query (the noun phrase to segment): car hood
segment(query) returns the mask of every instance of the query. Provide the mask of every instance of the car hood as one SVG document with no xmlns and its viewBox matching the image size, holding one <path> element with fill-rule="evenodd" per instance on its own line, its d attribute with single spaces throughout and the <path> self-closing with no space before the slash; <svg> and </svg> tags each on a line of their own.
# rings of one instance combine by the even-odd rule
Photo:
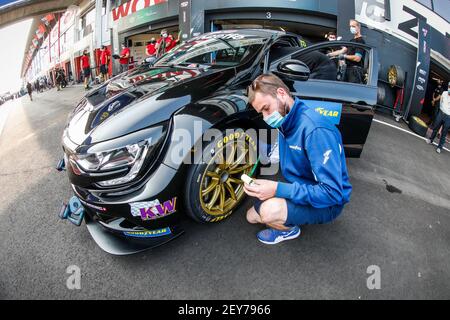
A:
<svg viewBox="0 0 450 320">
<path fill-rule="evenodd" d="M 168 120 L 175 111 L 221 87 L 228 79 L 234 75 L 234 69 L 222 70 L 212 70 L 195 68 L 175 67 L 155 67 L 141 66 L 137 70 L 122 74 L 112 79 L 106 84 L 88 94 L 78 105 L 69 116 L 64 135 L 77 145 L 88 145 L 122 136 L 164 121 Z"/>
</svg>

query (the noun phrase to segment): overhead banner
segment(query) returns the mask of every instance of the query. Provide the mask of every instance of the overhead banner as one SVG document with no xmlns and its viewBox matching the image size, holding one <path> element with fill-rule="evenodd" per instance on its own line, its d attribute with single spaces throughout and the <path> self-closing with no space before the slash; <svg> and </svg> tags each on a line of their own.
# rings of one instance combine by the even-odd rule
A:
<svg viewBox="0 0 450 320">
<path fill-rule="evenodd" d="M 131 0 L 124 3 L 116 8 L 112 9 L 112 19 L 113 23 L 117 24 L 118 31 L 121 32 L 129 29 L 138 26 L 167 17 L 169 11 L 168 0 Z"/>
<path fill-rule="evenodd" d="M 430 27 L 424 19 L 419 19 L 418 26 L 418 43 L 417 60 L 414 83 L 412 90 L 412 94 L 405 112 L 404 119 L 407 120 L 411 116 L 416 116 L 420 114 L 423 107 L 429 74 L 430 62 L 430 44 L 431 38 Z"/>
</svg>

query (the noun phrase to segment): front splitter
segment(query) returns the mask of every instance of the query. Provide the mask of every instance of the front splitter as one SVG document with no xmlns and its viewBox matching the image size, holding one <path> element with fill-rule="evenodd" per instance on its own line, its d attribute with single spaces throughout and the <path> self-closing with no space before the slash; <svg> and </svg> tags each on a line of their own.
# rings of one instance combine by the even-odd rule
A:
<svg viewBox="0 0 450 320">
<path fill-rule="evenodd" d="M 176 238 L 183 233 L 183 230 L 174 230 L 170 235 L 145 239 L 144 241 L 137 239 L 128 239 L 117 236 L 107 230 L 98 223 L 94 221 L 86 214 L 85 219 L 86 225 L 89 232 L 96 243 L 103 251 L 113 255 L 130 255 L 148 250 L 164 244 Z"/>
</svg>

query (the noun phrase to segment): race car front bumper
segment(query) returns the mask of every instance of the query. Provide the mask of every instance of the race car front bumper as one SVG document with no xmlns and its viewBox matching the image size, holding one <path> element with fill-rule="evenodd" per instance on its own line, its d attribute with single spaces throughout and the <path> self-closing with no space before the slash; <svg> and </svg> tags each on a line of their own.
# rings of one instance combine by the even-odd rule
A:
<svg viewBox="0 0 450 320">
<path fill-rule="evenodd" d="M 97 215 L 88 208 L 83 205 L 79 198 L 73 195 L 68 204 L 63 204 L 58 215 L 62 219 L 67 219 L 76 226 L 80 226 L 83 220 L 85 221 L 89 232 L 96 243 L 101 249 L 110 254 L 117 255 L 128 255 L 144 251 L 166 243 L 182 234 L 183 230 L 176 225 L 168 226 L 162 228 L 149 230 L 139 226 L 132 226 L 123 218 L 116 218 L 106 221 L 100 220 Z"/>
<path fill-rule="evenodd" d="M 177 227 L 168 227 L 158 230 L 143 230 L 137 231 L 132 229 L 126 230 L 127 229 L 119 230 L 113 226 L 109 226 L 102 222 L 95 222 L 89 215 L 85 215 L 85 220 L 88 230 L 94 240 L 99 247 L 106 252 L 113 255 L 127 255 L 141 252 L 164 244 L 174 239 L 182 234 L 183 230 Z M 115 222 L 117 227 L 118 221 Z"/>
</svg>

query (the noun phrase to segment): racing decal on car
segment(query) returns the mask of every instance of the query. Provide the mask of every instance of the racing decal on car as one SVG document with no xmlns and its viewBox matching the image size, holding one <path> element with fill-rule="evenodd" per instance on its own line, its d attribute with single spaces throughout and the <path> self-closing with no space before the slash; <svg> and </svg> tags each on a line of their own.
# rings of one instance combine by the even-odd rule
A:
<svg viewBox="0 0 450 320">
<path fill-rule="evenodd" d="M 337 125 L 341 122 L 340 121 L 342 110 L 342 104 L 333 102 L 329 102 L 312 100 L 302 100 L 303 103 L 310 108 L 314 109 L 316 112 L 330 120 L 333 124 Z"/>
<path fill-rule="evenodd" d="M 198 37 L 196 40 L 201 40 L 206 39 L 204 40 L 211 39 L 215 39 L 219 38 L 221 39 L 238 40 L 247 37 L 247 35 L 234 33 L 227 33 L 221 32 L 223 33 L 215 33 L 203 35 Z"/>
<path fill-rule="evenodd" d="M 102 211 L 107 211 L 107 209 L 103 207 L 97 206 L 82 200 L 82 199 L 79 198 L 79 201 L 85 205 L 97 210 Z"/>
<path fill-rule="evenodd" d="M 236 131 L 232 133 L 227 135 L 222 139 L 217 142 L 216 146 L 217 148 L 221 148 L 230 141 L 240 139 L 244 139 L 249 142 L 249 144 L 254 148 L 252 149 L 256 150 L 256 143 L 250 134 L 238 131 Z"/>
<path fill-rule="evenodd" d="M 160 218 L 176 212 L 176 196 L 170 200 L 165 201 L 162 205 L 158 199 L 151 201 L 139 202 L 135 202 L 130 204 L 132 216 L 137 217 L 141 217 L 142 220 L 151 220 Z"/>
<path fill-rule="evenodd" d="M 152 230 L 135 231 L 122 233 L 126 236 L 141 238 L 150 238 L 163 236 L 172 234 L 170 228 L 162 228 L 164 229 Z"/>
</svg>

